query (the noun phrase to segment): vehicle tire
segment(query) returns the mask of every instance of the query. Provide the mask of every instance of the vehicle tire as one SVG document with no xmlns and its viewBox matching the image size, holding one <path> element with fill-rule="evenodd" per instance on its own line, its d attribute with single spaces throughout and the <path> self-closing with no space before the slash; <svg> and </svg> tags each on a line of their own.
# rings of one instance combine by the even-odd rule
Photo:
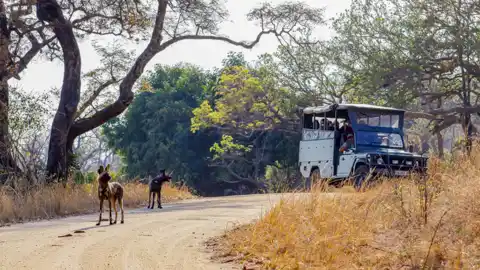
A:
<svg viewBox="0 0 480 270">
<path fill-rule="evenodd" d="M 306 191 L 310 191 L 311 189 L 312 184 L 311 179 L 311 177 L 306 177 L 305 180 L 305 187 Z"/>
<path fill-rule="evenodd" d="M 357 192 L 364 191 L 366 184 L 366 182 L 370 180 L 368 176 L 369 172 L 368 166 L 362 165 L 355 169 L 353 180 L 353 186 Z"/>
<path fill-rule="evenodd" d="M 312 187 L 315 187 L 320 188 L 321 191 L 325 191 L 327 189 L 326 180 L 321 178 L 320 171 L 318 168 L 315 168 L 311 173 L 309 179 L 309 189 L 310 191 Z"/>
</svg>

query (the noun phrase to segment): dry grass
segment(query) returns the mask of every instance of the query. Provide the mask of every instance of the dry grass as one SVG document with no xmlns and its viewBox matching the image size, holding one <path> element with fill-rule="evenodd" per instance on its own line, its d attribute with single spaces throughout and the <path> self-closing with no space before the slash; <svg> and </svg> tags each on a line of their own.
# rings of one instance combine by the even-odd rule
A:
<svg viewBox="0 0 480 270">
<path fill-rule="evenodd" d="M 246 261 L 259 261 L 264 269 L 480 269 L 480 147 L 476 147 L 473 158 L 459 157 L 449 162 L 430 159 L 428 178 L 424 180 L 412 179 L 385 182 L 363 193 L 331 193 L 327 195 L 317 190 L 305 196 L 292 196 L 283 200 L 256 223 L 237 228 L 223 237 L 224 252 Z"/>
<path fill-rule="evenodd" d="M 0 188 L 0 226 L 6 224 L 31 220 L 46 219 L 71 215 L 89 213 L 97 211 L 99 202 L 97 193 L 98 187 L 98 183 L 92 184 L 70 185 L 65 188 L 61 185 L 44 187 L 21 194 L 15 192 L 6 188 Z M 147 204 L 148 200 L 148 189 L 147 185 L 132 183 L 124 184 L 125 189 L 124 202 L 125 207 L 136 207 Z M 172 185 L 165 184 L 162 189 L 162 202 L 170 202 L 185 199 L 193 198 L 193 196 L 186 187 L 178 189 Z"/>
</svg>

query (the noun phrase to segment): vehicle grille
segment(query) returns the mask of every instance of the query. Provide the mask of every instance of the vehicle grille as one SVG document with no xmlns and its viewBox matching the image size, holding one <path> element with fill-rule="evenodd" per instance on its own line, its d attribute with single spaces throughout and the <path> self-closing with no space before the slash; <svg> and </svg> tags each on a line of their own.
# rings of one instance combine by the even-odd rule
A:
<svg viewBox="0 0 480 270">
<path fill-rule="evenodd" d="M 404 157 L 400 156 L 388 155 L 382 155 L 382 158 L 386 164 L 388 164 L 392 169 L 399 170 L 410 170 L 414 167 L 416 167 L 416 162 L 418 163 L 418 167 L 423 167 L 425 166 L 423 158 Z"/>
</svg>

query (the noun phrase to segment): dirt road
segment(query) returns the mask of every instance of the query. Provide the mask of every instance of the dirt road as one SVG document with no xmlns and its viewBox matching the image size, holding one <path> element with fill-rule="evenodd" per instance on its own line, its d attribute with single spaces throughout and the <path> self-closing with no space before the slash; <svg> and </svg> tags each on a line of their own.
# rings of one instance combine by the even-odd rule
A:
<svg viewBox="0 0 480 270">
<path fill-rule="evenodd" d="M 193 200 L 163 205 L 164 209 L 140 209 L 125 211 L 125 224 L 108 225 L 108 221 L 103 221 L 101 226 L 95 226 L 98 214 L 80 216 L 48 221 L 22 224 L 0 228 L 0 269 L 102 269 L 235 269 L 234 265 L 216 264 L 209 260 L 210 254 L 206 252 L 204 241 L 213 236 L 222 234 L 226 228 L 231 228 L 233 223 L 253 221 L 280 199 L 280 195 L 248 195 Z M 73 233 L 77 230 L 83 231 L 83 233 Z M 109 214 L 103 214 L 104 219 Z M 72 236 L 59 237 L 68 234 Z"/>
</svg>

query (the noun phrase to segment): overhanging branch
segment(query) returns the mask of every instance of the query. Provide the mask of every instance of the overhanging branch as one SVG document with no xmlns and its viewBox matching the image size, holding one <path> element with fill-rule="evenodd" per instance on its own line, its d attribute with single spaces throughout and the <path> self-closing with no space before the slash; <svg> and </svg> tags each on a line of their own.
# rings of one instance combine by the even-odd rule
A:
<svg viewBox="0 0 480 270">
<path fill-rule="evenodd" d="M 460 114 L 468 114 L 479 113 L 480 111 L 480 104 L 479 106 L 465 107 L 455 107 L 447 109 L 439 109 L 431 110 L 430 113 L 435 114 L 451 114 L 455 113 Z"/>
<path fill-rule="evenodd" d="M 117 80 L 113 78 L 112 78 L 99 86 L 92 94 L 87 101 L 84 102 L 77 111 L 75 118 L 76 119 L 82 115 L 89 106 L 93 104 L 93 103 L 103 90 L 112 85 L 119 82 L 121 80 Z"/>
<path fill-rule="evenodd" d="M 266 31 L 261 31 L 257 36 L 255 40 L 251 42 L 239 41 L 235 41 L 227 37 L 208 35 L 186 35 L 172 38 L 161 45 L 161 51 L 176 43 L 183 40 L 211 40 L 222 41 L 231 44 L 235 46 L 239 46 L 248 49 L 254 48 L 253 47 L 260 42 L 262 36 L 275 33 L 277 36 L 276 30 L 270 30 Z"/>
<path fill-rule="evenodd" d="M 251 42 L 235 41 L 227 37 L 198 35 L 187 35 L 173 38 L 161 44 L 162 39 L 160 33 L 162 32 L 163 22 L 166 10 L 160 7 L 160 2 L 156 21 L 151 41 L 141 55 L 137 59 L 133 67 L 125 77 L 120 86 L 120 93 L 119 97 L 116 101 L 105 108 L 99 111 L 90 117 L 77 120 L 72 127 L 69 134 L 69 141 L 80 135 L 101 125 L 110 119 L 123 113 L 133 100 L 133 93 L 132 89 L 134 84 L 141 75 L 145 67 L 156 54 L 164 50 L 175 43 L 184 40 L 214 40 L 221 41 L 245 48 L 253 48 L 260 40 L 263 35 L 272 34 L 277 34 L 275 30 L 261 31 L 257 36 L 255 40 Z"/>
</svg>

